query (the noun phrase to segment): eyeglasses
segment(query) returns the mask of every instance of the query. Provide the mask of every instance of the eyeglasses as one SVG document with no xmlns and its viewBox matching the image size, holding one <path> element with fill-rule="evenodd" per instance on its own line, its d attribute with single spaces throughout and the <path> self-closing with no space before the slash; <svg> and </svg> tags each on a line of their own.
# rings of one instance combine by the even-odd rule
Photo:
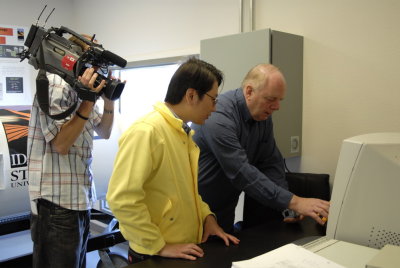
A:
<svg viewBox="0 0 400 268">
<path fill-rule="evenodd" d="M 218 98 L 216 97 L 214 97 L 206 93 L 204 94 L 211 98 L 215 106 L 217 104 L 218 100 Z"/>
</svg>

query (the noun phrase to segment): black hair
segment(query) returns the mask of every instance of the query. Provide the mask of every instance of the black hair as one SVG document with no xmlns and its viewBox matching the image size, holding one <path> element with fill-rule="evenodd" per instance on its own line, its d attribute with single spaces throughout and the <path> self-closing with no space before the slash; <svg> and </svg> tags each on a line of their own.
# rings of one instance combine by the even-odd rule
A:
<svg viewBox="0 0 400 268">
<path fill-rule="evenodd" d="M 167 93 L 165 98 L 165 102 L 175 105 L 181 102 L 183 98 L 186 93 L 187 89 L 191 88 L 195 89 L 198 93 L 201 100 L 205 93 L 212 89 L 215 80 L 218 84 L 219 87 L 223 81 L 223 73 L 211 64 L 197 58 L 191 57 L 179 67 L 172 77 L 169 84 Z"/>
</svg>

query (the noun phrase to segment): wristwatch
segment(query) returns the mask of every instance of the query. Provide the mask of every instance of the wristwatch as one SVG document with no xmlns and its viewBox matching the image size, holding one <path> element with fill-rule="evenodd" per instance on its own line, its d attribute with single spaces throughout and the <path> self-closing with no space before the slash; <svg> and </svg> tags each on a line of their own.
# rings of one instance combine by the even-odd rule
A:
<svg viewBox="0 0 400 268">
<path fill-rule="evenodd" d="M 282 211 L 282 214 L 285 219 L 288 218 L 295 218 L 299 217 L 299 214 L 293 210 L 289 209 L 286 209 Z"/>
</svg>

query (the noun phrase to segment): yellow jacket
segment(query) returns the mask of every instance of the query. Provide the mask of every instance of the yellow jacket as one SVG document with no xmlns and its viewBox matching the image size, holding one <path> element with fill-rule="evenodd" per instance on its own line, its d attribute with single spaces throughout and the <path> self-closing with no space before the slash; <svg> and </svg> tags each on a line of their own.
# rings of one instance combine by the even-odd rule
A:
<svg viewBox="0 0 400 268">
<path fill-rule="evenodd" d="M 184 243 L 200 243 L 203 232 L 203 223 L 206 216 L 212 213 L 207 204 L 199 197 L 197 184 L 199 149 L 192 139 L 194 133 L 193 129 L 188 136 L 182 128 L 182 120 L 176 118 L 165 104 L 158 103 L 154 106 L 155 110 L 137 121 L 126 131 L 122 135 L 119 141 L 119 150 L 114 165 L 114 169 L 108 186 L 107 200 L 112 212 L 119 222 L 120 230 L 132 249 L 143 254 L 154 255 L 163 248 L 165 244 Z"/>
</svg>

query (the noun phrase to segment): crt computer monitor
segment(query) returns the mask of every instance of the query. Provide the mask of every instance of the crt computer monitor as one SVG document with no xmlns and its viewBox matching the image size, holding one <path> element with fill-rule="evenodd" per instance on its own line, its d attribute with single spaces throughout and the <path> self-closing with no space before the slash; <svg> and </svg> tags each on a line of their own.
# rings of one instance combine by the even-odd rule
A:
<svg viewBox="0 0 400 268">
<path fill-rule="evenodd" d="M 400 245 L 400 133 L 371 133 L 350 138 L 343 141 L 337 166 L 332 192 L 330 212 L 327 229 L 327 237 L 379 249 L 387 244 Z"/>
</svg>

